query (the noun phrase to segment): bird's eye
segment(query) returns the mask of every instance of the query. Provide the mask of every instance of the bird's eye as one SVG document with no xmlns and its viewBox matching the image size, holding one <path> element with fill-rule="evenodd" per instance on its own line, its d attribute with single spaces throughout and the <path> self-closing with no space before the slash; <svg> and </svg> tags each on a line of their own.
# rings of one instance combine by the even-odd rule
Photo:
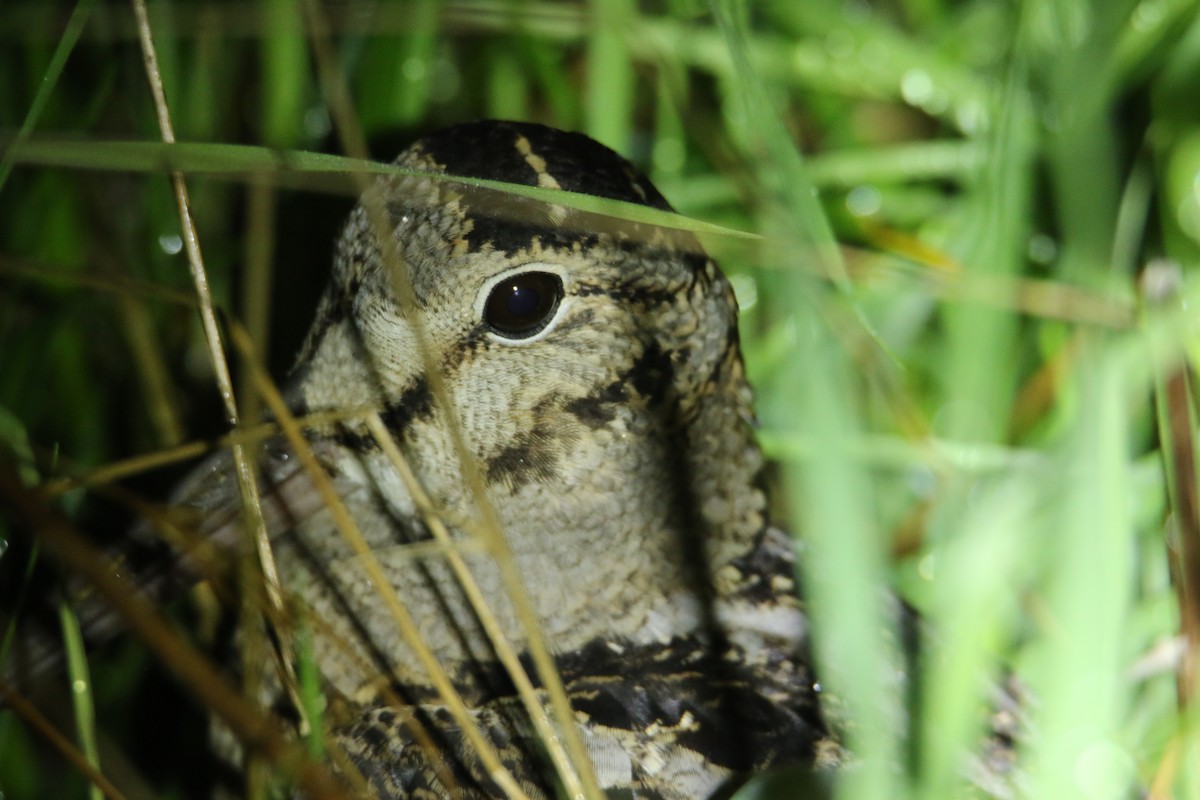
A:
<svg viewBox="0 0 1200 800">
<path fill-rule="evenodd" d="M 483 319 L 497 335 L 512 339 L 522 339 L 532 337 L 547 326 L 554 315 L 563 296 L 563 285 L 560 276 L 548 272 L 530 271 L 509 276 L 493 287 L 486 301 L 483 311 Z"/>
</svg>

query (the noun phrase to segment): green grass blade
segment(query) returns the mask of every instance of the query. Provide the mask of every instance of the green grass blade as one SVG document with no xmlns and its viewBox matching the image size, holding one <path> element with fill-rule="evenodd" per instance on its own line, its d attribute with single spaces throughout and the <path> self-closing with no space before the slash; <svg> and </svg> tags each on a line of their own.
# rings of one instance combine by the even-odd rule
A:
<svg viewBox="0 0 1200 800">
<path fill-rule="evenodd" d="M 587 86 L 586 105 L 586 130 L 594 138 L 618 151 L 627 151 L 631 140 L 632 124 L 629 116 L 634 88 L 633 63 L 628 51 L 627 37 L 637 22 L 637 8 L 634 0 L 592 0 L 589 4 L 590 19 L 593 29 L 588 42 L 587 68 L 590 79 Z"/>
<path fill-rule="evenodd" d="M 95 4 L 95 0 L 79 0 L 74 9 L 56 49 L 44 74 L 37 93 L 14 139 L 17 143 L 23 141 L 29 137 L 37 123 L 70 55 L 78 41 L 80 35 Z M 0 192 L 2 192 L 14 165 L 13 150 L 9 149 L 0 159 Z"/>
<path fill-rule="evenodd" d="M 84 643 L 77 618 L 68 604 L 64 601 L 59 604 L 59 617 L 65 648 L 68 678 L 70 682 L 72 703 L 74 711 L 77 739 L 81 750 L 88 763 L 99 773 L 100 767 L 95 728 L 95 708 Z M 89 788 L 89 797 L 93 800 L 103 800 L 104 796 L 99 787 L 93 784 Z"/>
<path fill-rule="evenodd" d="M 8 151 L 18 163 L 84 169 L 161 173 L 176 171 L 187 173 L 239 176 L 270 176 L 302 186 L 314 176 L 331 176 L 337 179 L 336 185 L 346 191 L 355 190 L 351 175 L 415 176 L 492 190 L 608 217 L 700 234 L 755 239 L 756 235 L 643 205 L 584 194 L 496 181 L 418 172 L 382 163 L 326 154 L 290 151 L 242 145 L 194 143 L 126 142 L 67 142 L 27 141 L 21 143 L 9 142 Z"/>
</svg>

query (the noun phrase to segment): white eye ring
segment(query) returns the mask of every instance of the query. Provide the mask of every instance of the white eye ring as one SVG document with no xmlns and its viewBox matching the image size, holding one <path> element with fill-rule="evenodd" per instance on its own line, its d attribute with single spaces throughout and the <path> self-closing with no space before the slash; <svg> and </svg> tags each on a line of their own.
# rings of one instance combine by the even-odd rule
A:
<svg viewBox="0 0 1200 800">
<path fill-rule="evenodd" d="M 522 345 L 538 341 L 550 333 L 571 303 L 570 283 L 568 273 L 561 265 L 542 262 L 529 262 L 507 270 L 491 277 L 481 287 L 474 304 L 475 314 L 488 328 L 488 339 L 508 345 Z M 531 288 L 532 297 L 525 297 L 515 294 L 522 288 L 514 279 L 524 275 L 538 276 L 558 285 L 552 287 L 553 297 L 538 294 L 537 289 L 547 289 L 545 285 Z M 537 304 L 527 310 L 511 306 L 529 302 Z M 506 297 L 504 291 L 508 282 L 514 292 Z"/>
</svg>

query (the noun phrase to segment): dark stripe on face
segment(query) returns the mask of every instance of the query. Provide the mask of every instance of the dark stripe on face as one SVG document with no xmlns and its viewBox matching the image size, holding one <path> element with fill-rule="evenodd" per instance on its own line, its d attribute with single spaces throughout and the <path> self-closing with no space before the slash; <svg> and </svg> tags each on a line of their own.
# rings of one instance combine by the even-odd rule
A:
<svg viewBox="0 0 1200 800">
<path fill-rule="evenodd" d="M 455 372 L 469 357 L 486 348 L 488 341 L 487 337 L 488 327 L 481 322 L 471 329 L 451 347 L 447 349 L 442 359 L 443 374 L 449 375 Z"/>
<path fill-rule="evenodd" d="M 536 432 L 521 437 L 518 443 L 505 448 L 487 461 L 487 478 L 490 483 L 506 482 L 515 491 L 536 478 L 547 480 L 553 477 L 552 465 L 554 461 L 545 454 Z"/>
<path fill-rule="evenodd" d="M 427 380 L 422 375 L 406 389 L 397 400 L 389 404 L 379 415 L 388 430 L 397 441 L 402 441 L 413 421 L 430 418 L 433 410 L 433 399 Z M 378 450 L 379 446 L 372 435 L 362 426 L 351 428 L 341 425 L 333 435 L 334 440 L 351 451 L 364 454 Z"/>
<path fill-rule="evenodd" d="M 653 404 L 659 404 L 666 400 L 673 383 L 675 370 L 670 353 L 662 350 L 657 341 L 650 341 L 627 374 L 627 379 L 638 393 Z"/>
<path fill-rule="evenodd" d="M 619 408 L 628 402 L 631 390 L 648 401 L 649 406 L 658 406 L 668 399 L 675 376 L 675 368 L 670 353 L 664 351 L 656 341 L 651 341 L 628 369 L 620 372 L 615 380 L 586 396 L 572 399 L 565 404 L 565 409 L 590 429 L 598 429 L 615 419 Z"/>
<path fill-rule="evenodd" d="M 378 445 L 373 436 L 363 429 L 353 430 L 340 425 L 331 437 L 337 444 L 352 452 L 363 455 L 379 450 Z"/>
<path fill-rule="evenodd" d="M 565 429 L 557 418 L 565 398 L 561 394 L 551 393 L 541 398 L 533 408 L 533 424 L 531 428 L 516 435 L 513 443 L 486 459 L 486 478 L 491 483 L 504 483 L 514 492 L 532 481 L 546 482 L 553 478 L 561 456 L 571 445 L 575 439 L 575 434 Z"/>
<path fill-rule="evenodd" d="M 677 292 L 667 289 L 627 283 L 608 286 L 583 282 L 578 282 L 575 286 L 573 293 L 582 297 L 597 296 L 606 296 L 619 302 L 653 307 L 672 304 L 677 298 Z"/>
<path fill-rule="evenodd" d="M 514 492 L 532 481 L 547 481 L 553 478 L 558 460 L 558 455 L 552 446 L 556 438 L 549 425 L 537 424 L 533 429 L 518 435 L 514 444 L 504 448 L 497 454 L 487 459 L 486 476 L 489 483 L 506 483 Z"/>
<path fill-rule="evenodd" d="M 579 421 L 593 430 L 601 428 L 615 418 L 616 414 L 613 406 L 624 401 L 626 397 L 623 387 L 617 382 L 601 389 L 599 393 L 571 400 L 566 406 L 566 410 L 575 416 Z"/>
<path fill-rule="evenodd" d="M 395 438 L 401 439 L 409 427 L 414 421 L 428 418 L 433 412 L 433 399 L 428 382 L 424 376 L 418 376 L 415 382 L 407 388 L 395 402 L 389 404 L 381 415 L 382 421 Z"/>
</svg>

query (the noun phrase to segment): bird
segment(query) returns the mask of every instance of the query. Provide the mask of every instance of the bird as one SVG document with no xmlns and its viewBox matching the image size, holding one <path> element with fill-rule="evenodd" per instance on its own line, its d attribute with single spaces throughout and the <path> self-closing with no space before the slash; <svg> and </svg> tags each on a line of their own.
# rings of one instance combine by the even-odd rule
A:
<svg viewBox="0 0 1200 800">
<path fill-rule="evenodd" d="M 793 540 L 770 520 L 750 389 L 740 353 L 736 301 L 730 283 L 690 232 L 580 208 L 566 199 L 583 194 L 670 213 L 668 201 L 629 161 L 585 135 L 525 122 L 488 120 L 458 124 L 420 139 L 365 191 L 336 242 L 332 273 L 283 395 L 291 415 L 308 420 L 303 439 L 479 730 L 527 798 L 555 798 L 555 774 L 487 629 L 434 538 L 425 505 L 432 507 L 521 664 L 532 665 L 531 640 L 493 550 L 480 544 L 480 502 L 486 506 L 527 594 L 527 605 L 556 667 L 598 786 L 609 796 L 669 800 L 717 797 L 746 776 L 788 763 L 835 767 L 842 749 L 824 714 L 796 580 Z M 258 456 L 266 520 L 280 584 L 314 619 L 313 660 L 339 712 L 327 731 L 339 768 L 382 798 L 498 798 L 506 795 L 369 580 L 363 561 L 320 496 L 293 443 L 279 436 L 263 445 Z M 241 501 L 232 457 L 224 452 L 198 467 L 173 500 L 203 520 L 210 541 L 233 540 Z M 424 501 L 397 471 L 393 444 L 419 484 Z M 535 197 L 505 192 L 503 183 L 545 190 Z M 381 442 L 365 419 L 373 413 L 391 441 Z M 541 674 L 530 669 L 538 698 L 547 697 Z"/>
</svg>

